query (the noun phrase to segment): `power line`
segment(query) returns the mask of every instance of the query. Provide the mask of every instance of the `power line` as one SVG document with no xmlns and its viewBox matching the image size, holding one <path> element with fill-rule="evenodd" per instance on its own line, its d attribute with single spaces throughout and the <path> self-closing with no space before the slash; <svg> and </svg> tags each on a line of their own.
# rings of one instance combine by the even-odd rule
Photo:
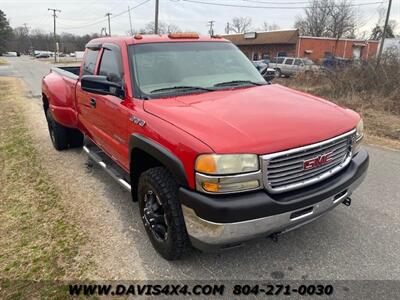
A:
<svg viewBox="0 0 400 300">
<path fill-rule="evenodd" d="M 130 7 L 130 11 L 132 11 L 132 10 L 137 8 L 151 1 L 152 0 L 146 0 L 142 2 L 131 8 Z M 112 19 L 119 16 L 124 14 L 128 12 L 129 10 L 129 9 L 127 10 L 126 10 L 114 15 L 115 16 L 111 17 Z"/>
<path fill-rule="evenodd" d="M 104 18 L 101 18 L 96 21 L 86 24 L 83 25 L 70 27 L 70 26 L 63 28 L 70 29 L 80 29 L 82 28 L 94 26 L 106 21 L 107 19 L 107 17 L 102 17 Z M 121 12 L 113 15 L 109 18 L 112 19 L 113 19 L 131 11 L 151 1 L 152 0 L 145 0 L 127 10 Z"/>
<path fill-rule="evenodd" d="M 285 4 L 308 4 L 311 2 L 309 1 L 302 1 L 286 2 L 269 1 L 250 0 L 243 0 L 241 1 L 248 2 L 256 3 L 269 4 L 278 4 L 276 5 Z"/>
<path fill-rule="evenodd" d="M 180 1 L 191 3 L 210 5 L 217 6 L 227 7 L 246 8 L 256 8 L 261 9 L 259 8 L 270 9 L 282 9 L 280 10 L 287 9 L 296 9 L 307 8 L 311 8 L 311 6 L 271 6 L 251 5 L 230 4 L 228 3 L 219 3 L 211 2 L 196 0 L 182 0 Z M 378 4 L 382 4 L 383 2 L 384 1 L 381 1 L 377 2 L 372 2 L 355 4 L 351 4 L 348 6 L 362 6 Z"/>
</svg>

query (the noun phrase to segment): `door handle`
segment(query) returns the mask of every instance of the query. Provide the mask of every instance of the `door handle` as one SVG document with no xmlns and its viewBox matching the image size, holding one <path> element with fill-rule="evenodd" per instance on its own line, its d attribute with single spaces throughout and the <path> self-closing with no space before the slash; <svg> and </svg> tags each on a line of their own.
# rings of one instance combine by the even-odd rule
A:
<svg viewBox="0 0 400 300">
<path fill-rule="evenodd" d="M 90 106 L 94 108 L 96 107 L 96 100 L 93 98 L 91 98 L 90 101 Z"/>
</svg>

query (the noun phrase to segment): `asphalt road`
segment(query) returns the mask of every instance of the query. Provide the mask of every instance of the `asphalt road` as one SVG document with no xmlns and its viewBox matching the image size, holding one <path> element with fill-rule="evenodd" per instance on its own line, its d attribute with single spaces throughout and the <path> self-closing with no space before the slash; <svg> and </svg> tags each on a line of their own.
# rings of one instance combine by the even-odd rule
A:
<svg viewBox="0 0 400 300">
<path fill-rule="evenodd" d="M 351 207 L 340 206 L 324 217 L 299 229 L 282 236 L 277 243 L 267 239 L 252 243 L 242 248 L 231 250 L 218 254 L 207 254 L 194 251 L 179 262 L 167 262 L 157 255 L 144 235 L 143 227 L 138 217 L 137 204 L 131 202 L 129 194 L 125 192 L 100 169 L 95 169 L 91 175 L 96 183 L 107 186 L 106 199 L 116 210 L 116 222 L 122 223 L 127 238 L 132 241 L 135 249 L 140 257 L 140 263 L 148 279 L 283 279 L 309 279 L 328 280 L 341 279 L 400 280 L 400 151 L 389 150 L 374 146 L 365 146 L 370 154 L 370 168 L 366 179 L 359 189 L 352 196 L 353 201 Z M 40 95 L 40 78 L 47 73 L 50 65 L 22 57 L 7 59 L 12 65 L 0 68 L 0 75 L 7 75 L 21 76 L 27 84 L 31 95 Z M 139 262 L 128 256 L 124 262 L 125 268 L 134 267 Z M 61 154 L 80 160 L 85 154 L 77 151 Z M 71 172 L 80 172 L 79 167 L 75 167 Z M 126 275 L 123 279 L 136 279 Z M 39 99 L 31 99 L 39 105 Z M 124 258 L 115 256 L 115 260 Z"/>
</svg>

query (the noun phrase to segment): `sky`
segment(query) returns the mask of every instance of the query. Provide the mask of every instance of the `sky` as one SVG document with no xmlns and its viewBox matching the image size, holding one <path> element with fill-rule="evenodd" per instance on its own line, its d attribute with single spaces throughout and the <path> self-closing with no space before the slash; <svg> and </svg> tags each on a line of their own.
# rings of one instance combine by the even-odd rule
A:
<svg viewBox="0 0 400 300">
<path fill-rule="evenodd" d="M 113 35 L 126 35 L 130 28 L 129 21 L 129 13 L 124 13 L 129 7 L 139 6 L 131 10 L 133 29 L 143 28 L 146 23 L 154 20 L 155 0 L 30 0 L 0 0 L 0 9 L 4 11 L 12 27 L 22 26 L 25 22 L 30 29 L 39 28 L 47 32 L 53 32 L 53 18 L 48 8 L 54 8 L 62 11 L 58 13 L 57 24 L 57 33 L 66 32 L 83 35 L 89 33 L 100 33 L 102 27 L 108 27 L 105 13 L 111 13 L 111 30 Z M 183 30 L 188 31 L 196 31 L 206 35 L 208 31 L 208 21 L 215 21 L 214 31 L 218 34 L 223 34 L 226 23 L 236 16 L 252 18 L 252 29 L 259 27 L 265 22 L 278 25 L 282 29 L 292 28 L 297 16 L 304 15 L 304 7 L 308 5 L 306 0 L 160 0 L 159 17 L 160 22 L 173 23 Z M 364 4 L 355 7 L 361 32 L 365 31 L 369 33 L 378 20 L 379 16 L 378 9 L 387 7 L 388 0 L 353 0 L 353 5 Z M 391 15 L 391 19 L 397 21 L 398 25 L 397 32 L 400 33 L 400 0 L 393 0 Z M 230 5 L 232 6 L 221 6 L 206 4 L 205 2 L 209 3 Z M 239 7 L 235 6 L 254 6 L 253 8 Z"/>
</svg>

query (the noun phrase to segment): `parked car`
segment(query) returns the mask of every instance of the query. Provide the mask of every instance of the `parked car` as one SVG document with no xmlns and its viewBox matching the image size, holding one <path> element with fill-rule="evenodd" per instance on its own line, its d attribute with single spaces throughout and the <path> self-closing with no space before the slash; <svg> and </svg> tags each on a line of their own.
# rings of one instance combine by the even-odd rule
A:
<svg viewBox="0 0 400 300">
<path fill-rule="evenodd" d="M 18 56 L 18 52 L 5 52 L 4 54 L 3 52 L 3 56 L 8 57 L 17 57 Z"/>
<path fill-rule="evenodd" d="M 273 68 L 269 68 L 267 64 L 262 61 L 252 61 L 253 65 L 256 67 L 267 82 L 271 82 L 276 76 L 275 71 Z"/>
<path fill-rule="evenodd" d="M 343 68 L 351 65 L 352 63 L 353 62 L 349 59 L 344 58 L 340 57 L 332 56 L 328 56 L 322 59 L 322 66 L 326 69 Z"/>
<path fill-rule="evenodd" d="M 283 75 L 288 77 L 303 72 L 315 71 L 319 70 L 319 66 L 317 66 L 314 62 L 309 59 L 305 58 L 287 57 L 278 57 L 269 65 L 276 70 L 276 77 L 280 77 Z"/>
<path fill-rule="evenodd" d="M 261 60 L 257 60 L 259 61 L 252 61 L 253 64 L 259 71 L 261 73 L 268 68 L 268 64 L 267 64 L 263 61 Z"/>
<path fill-rule="evenodd" d="M 368 154 L 360 145 L 363 135 L 363 122 L 358 113 L 313 96 L 280 85 L 268 84 L 241 51 L 230 42 L 222 38 L 180 33 L 154 36 L 138 35 L 131 37 L 105 37 L 89 41 L 81 68 L 53 68 L 42 80 L 43 107 L 54 149 L 60 150 L 79 146 L 113 178 L 126 189 L 139 204 L 140 217 L 152 245 L 166 260 L 178 259 L 189 244 L 205 251 L 220 250 L 238 246 L 252 239 L 269 237 L 276 239 L 279 235 L 317 219 L 342 203 L 349 207 L 351 194 L 364 178 L 368 167 Z"/>
<path fill-rule="evenodd" d="M 34 56 L 37 58 L 49 58 L 50 56 L 50 54 L 48 53 L 39 53 Z"/>
<path fill-rule="evenodd" d="M 268 68 L 264 70 L 262 74 L 263 78 L 268 82 L 270 82 L 276 78 L 275 69 L 271 68 Z"/>
</svg>

